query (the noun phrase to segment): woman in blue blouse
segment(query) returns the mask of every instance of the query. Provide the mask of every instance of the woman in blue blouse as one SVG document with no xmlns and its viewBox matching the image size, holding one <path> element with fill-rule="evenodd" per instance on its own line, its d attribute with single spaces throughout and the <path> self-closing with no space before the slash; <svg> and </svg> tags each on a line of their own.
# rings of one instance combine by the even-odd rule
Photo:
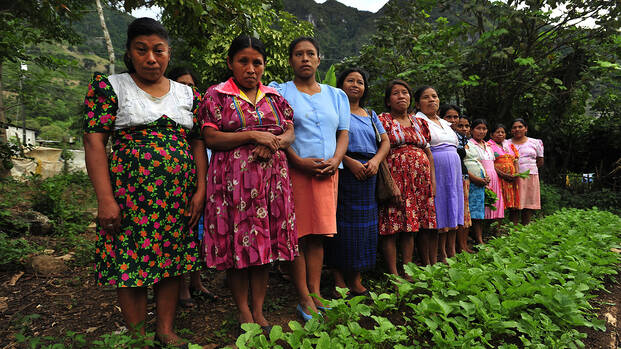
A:
<svg viewBox="0 0 621 349">
<path fill-rule="evenodd" d="M 361 271 L 374 268 L 376 261 L 378 230 L 378 206 L 376 198 L 376 176 L 380 163 L 386 156 L 390 148 L 388 137 L 376 113 L 363 107 L 368 93 L 368 83 L 366 73 L 356 67 L 345 71 L 340 75 L 336 85 L 347 94 L 350 105 L 350 114 L 349 143 L 346 154 L 343 159 L 344 168 L 339 170 L 339 184 L 337 212 L 337 227 L 338 233 L 334 238 L 326 240 L 326 264 L 334 269 L 335 285 L 343 288 L 348 287 L 352 296 L 368 294 L 368 290 L 361 284 Z"/>
<path fill-rule="evenodd" d="M 289 62 L 294 72 L 294 80 L 281 84 L 273 83 L 269 86 L 275 87 L 294 109 L 294 131 L 297 137 L 287 151 L 290 168 L 300 249 L 300 256 L 294 259 L 291 272 L 300 300 L 296 310 L 306 320 L 311 318 L 311 313 L 324 308 L 320 300 L 311 298 L 309 294 L 313 293 L 320 297 L 320 283 L 324 252 L 323 245 L 325 237 L 332 237 L 337 234 L 336 213 L 338 186 L 338 169 L 342 167 L 341 161 L 346 152 L 349 140 L 348 134 L 350 119 L 350 110 L 347 96 L 342 90 L 318 83 L 315 79 L 315 74 L 320 62 L 318 43 L 311 37 L 300 37 L 289 44 Z"/>
</svg>

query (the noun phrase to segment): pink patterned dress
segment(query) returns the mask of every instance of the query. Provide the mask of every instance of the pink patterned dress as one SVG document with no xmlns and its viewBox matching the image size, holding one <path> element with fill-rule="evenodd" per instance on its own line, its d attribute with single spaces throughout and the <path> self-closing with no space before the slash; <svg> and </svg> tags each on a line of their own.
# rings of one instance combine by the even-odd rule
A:
<svg viewBox="0 0 621 349">
<path fill-rule="evenodd" d="M 298 242 L 291 185 L 286 154 L 281 150 L 276 151 L 269 160 L 262 160 L 254 157 L 251 152 L 257 145 L 246 144 L 226 151 L 214 151 L 208 171 L 203 244 L 205 260 L 208 266 L 223 270 L 231 268 L 239 269 L 267 264 L 276 260 L 292 260 L 298 253 Z M 260 84 L 254 106 L 233 81 L 229 79 L 225 82 L 212 86 L 206 92 L 198 113 L 205 127 L 211 127 L 222 132 L 241 132 L 251 130 L 265 131 L 279 136 L 288 127 L 292 127 L 293 111 L 285 99 L 272 88 Z"/>
</svg>

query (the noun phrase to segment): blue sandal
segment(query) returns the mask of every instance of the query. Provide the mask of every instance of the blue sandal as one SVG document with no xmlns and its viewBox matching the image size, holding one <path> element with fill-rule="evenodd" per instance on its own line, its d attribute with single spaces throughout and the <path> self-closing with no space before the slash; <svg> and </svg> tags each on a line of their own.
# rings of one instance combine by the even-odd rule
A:
<svg viewBox="0 0 621 349">
<path fill-rule="evenodd" d="M 305 322 L 310 320 L 311 318 L 312 320 L 312 315 L 305 313 L 303 307 L 302 308 L 301 304 L 298 304 L 296 308 L 296 309 L 298 313 L 302 318 Z"/>
</svg>

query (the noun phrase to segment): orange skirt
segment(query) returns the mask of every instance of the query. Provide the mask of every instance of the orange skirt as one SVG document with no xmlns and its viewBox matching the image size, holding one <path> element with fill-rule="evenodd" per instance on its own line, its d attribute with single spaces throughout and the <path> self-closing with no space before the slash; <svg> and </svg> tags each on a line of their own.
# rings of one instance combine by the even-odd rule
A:
<svg viewBox="0 0 621 349">
<path fill-rule="evenodd" d="M 468 228 L 472 226 L 472 222 L 470 214 L 469 205 L 469 196 L 470 180 L 468 179 L 463 179 L 464 205 L 464 223 L 463 227 Z"/>
<path fill-rule="evenodd" d="M 298 238 L 313 234 L 332 236 L 337 233 L 336 217 L 338 186 L 338 170 L 332 177 L 320 177 L 312 176 L 290 167 L 290 176 L 292 185 L 296 220 L 298 234 Z"/>
<path fill-rule="evenodd" d="M 505 180 L 499 176 L 501 184 L 502 192 L 504 203 L 505 208 L 520 208 L 520 195 L 518 187 L 518 181 L 510 182 Z M 511 174 L 515 174 L 517 172 L 514 165 L 514 157 L 506 154 L 499 157 L 495 159 L 495 166 L 501 171 L 505 173 Z"/>
</svg>

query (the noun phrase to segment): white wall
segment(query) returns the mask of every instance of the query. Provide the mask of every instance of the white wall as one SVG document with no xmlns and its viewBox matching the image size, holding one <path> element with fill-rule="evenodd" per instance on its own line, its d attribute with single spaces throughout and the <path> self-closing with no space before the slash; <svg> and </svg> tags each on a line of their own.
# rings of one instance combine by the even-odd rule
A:
<svg viewBox="0 0 621 349">
<path fill-rule="evenodd" d="M 13 138 L 17 138 L 20 142 L 21 143 L 23 139 L 23 137 L 22 128 L 17 127 L 9 125 L 7 129 L 7 137 L 9 140 Z M 36 145 L 36 137 L 35 132 L 34 130 L 26 129 L 26 145 L 32 145 L 32 146 Z"/>
</svg>

